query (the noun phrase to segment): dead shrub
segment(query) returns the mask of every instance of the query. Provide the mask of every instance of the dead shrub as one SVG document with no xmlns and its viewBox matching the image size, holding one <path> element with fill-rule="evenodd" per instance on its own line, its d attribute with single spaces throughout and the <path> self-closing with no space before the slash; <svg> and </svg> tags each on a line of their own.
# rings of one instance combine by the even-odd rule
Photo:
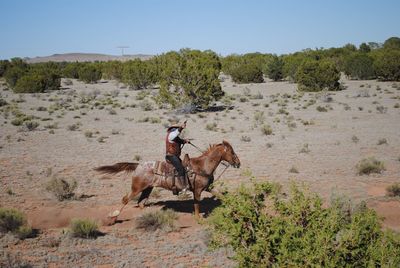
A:
<svg viewBox="0 0 400 268">
<path fill-rule="evenodd" d="M 400 183 L 393 183 L 395 184 L 389 185 L 386 189 L 386 195 L 392 197 L 400 197 Z"/>
<path fill-rule="evenodd" d="M 75 197 L 75 193 L 74 192 L 77 187 L 77 183 L 74 179 L 70 182 L 69 182 L 64 179 L 57 178 L 53 178 L 48 182 L 46 186 L 46 190 L 50 192 L 60 201 L 66 200 L 67 199 L 71 199 Z"/>
</svg>

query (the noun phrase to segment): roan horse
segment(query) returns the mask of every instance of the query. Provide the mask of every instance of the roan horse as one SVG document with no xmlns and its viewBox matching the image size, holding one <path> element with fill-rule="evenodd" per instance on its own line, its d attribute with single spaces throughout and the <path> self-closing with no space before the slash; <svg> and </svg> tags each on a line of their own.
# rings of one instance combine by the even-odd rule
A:
<svg viewBox="0 0 400 268">
<path fill-rule="evenodd" d="M 214 180 L 214 173 L 221 161 L 225 161 L 236 168 L 240 168 L 240 161 L 229 142 L 224 140 L 223 143 L 211 145 L 201 156 L 190 159 L 186 153 L 182 164 L 186 167 L 189 177 L 190 190 L 193 192 L 194 200 L 194 209 L 195 217 L 199 217 L 199 204 L 202 192 L 207 189 Z M 104 174 L 115 174 L 123 171 L 128 172 L 134 172 L 132 177 L 131 192 L 122 198 L 123 205 L 121 209 L 116 211 L 110 216 L 115 223 L 118 216 L 124 207 L 131 200 L 138 194 L 141 193 L 138 203 L 141 208 L 143 208 L 154 186 L 155 187 L 161 187 L 168 190 L 172 190 L 172 180 L 168 180 L 163 175 L 155 174 L 153 165 L 149 162 L 141 164 L 137 163 L 129 163 L 125 162 L 116 164 L 109 166 L 100 166 L 94 170 Z"/>
</svg>

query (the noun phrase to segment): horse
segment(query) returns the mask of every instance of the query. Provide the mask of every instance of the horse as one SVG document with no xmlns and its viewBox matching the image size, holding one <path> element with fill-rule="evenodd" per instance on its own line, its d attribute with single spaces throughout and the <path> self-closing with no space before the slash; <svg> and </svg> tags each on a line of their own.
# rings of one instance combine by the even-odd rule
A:
<svg viewBox="0 0 400 268">
<path fill-rule="evenodd" d="M 223 161 L 236 168 L 240 168 L 240 161 L 229 142 L 224 140 L 219 144 L 210 145 L 210 147 L 198 157 L 191 158 L 186 154 L 183 161 L 183 164 L 187 171 L 189 180 L 190 190 L 193 194 L 194 204 L 194 214 L 196 218 L 200 217 L 199 210 L 199 205 L 202 192 L 209 189 L 210 184 L 214 182 L 214 173 L 218 166 Z M 123 209 L 136 195 L 141 194 L 138 200 L 138 204 L 142 209 L 145 206 L 149 196 L 154 187 L 160 187 L 168 190 L 172 190 L 172 180 L 167 180 L 164 174 L 155 174 L 154 162 L 145 162 L 141 164 L 136 162 L 127 162 L 117 163 L 113 165 L 96 167 L 95 170 L 103 174 L 116 174 L 124 171 L 133 173 L 131 187 L 131 192 L 122 198 L 122 202 L 123 206 L 108 216 L 115 222 Z"/>
</svg>

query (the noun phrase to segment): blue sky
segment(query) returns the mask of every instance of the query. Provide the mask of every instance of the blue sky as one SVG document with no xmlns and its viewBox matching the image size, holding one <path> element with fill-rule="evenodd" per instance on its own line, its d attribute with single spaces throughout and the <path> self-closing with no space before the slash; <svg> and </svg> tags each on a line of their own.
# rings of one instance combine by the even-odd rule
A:
<svg viewBox="0 0 400 268">
<path fill-rule="evenodd" d="M 350 43 L 358 45 L 362 42 L 374 41 L 381 42 L 392 36 L 400 36 L 400 1 L 396 0 L 335 0 L 290 0 L 273 1 L 251 0 L 197 0 L 71 0 L 0 0 L 1 20 L 0 58 L 45 56 L 57 53 L 82 52 L 88 53 L 121 54 L 117 46 L 124 45 L 131 47 L 125 50 L 125 54 L 157 54 L 182 48 L 211 49 L 220 54 L 256 52 L 283 54 L 301 50 L 306 48 L 337 47 Z"/>
</svg>

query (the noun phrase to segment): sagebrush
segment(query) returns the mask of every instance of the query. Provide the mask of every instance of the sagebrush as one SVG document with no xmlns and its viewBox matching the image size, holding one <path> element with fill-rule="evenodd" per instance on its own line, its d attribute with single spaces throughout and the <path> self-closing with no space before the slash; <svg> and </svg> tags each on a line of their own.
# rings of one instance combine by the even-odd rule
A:
<svg viewBox="0 0 400 268">
<path fill-rule="evenodd" d="M 382 230 L 380 220 L 376 213 L 362 204 L 353 209 L 348 209 L 339 199 L 333 202 L 330 207 L 323 206 L 323 202 L 320 197 L 293 184 L 288 196 L 282 194 L 278 185 L 269 183 L 254 184 L 250 187 L 242 186 L 235 191 L 225 194 L 221 197 L 222 205 L 214 210 L 209 219 L 210 228 L 212 234 L 211 247 L 229 246 L 234 250 L 236 259 L 240 267 L 400 267 L 400 235 L 389 230 Z"/>
</svg>

